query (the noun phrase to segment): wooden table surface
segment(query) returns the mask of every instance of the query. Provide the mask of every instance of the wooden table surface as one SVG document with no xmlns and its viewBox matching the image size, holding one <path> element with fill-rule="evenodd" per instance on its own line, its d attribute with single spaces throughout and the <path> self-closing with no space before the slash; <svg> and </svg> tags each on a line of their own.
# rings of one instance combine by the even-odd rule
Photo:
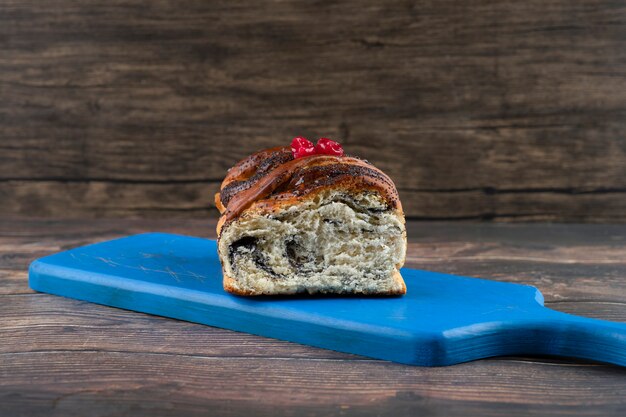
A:
<svg viewBox="0 0 626 417">
<path fill-rule="evenodd" d="M 115 416 L 225 415 L 229 416 L 336 415 L 414 415 L 441 416 L 548 415 L 586 416 L 626 415 L 626 369 L 603 364 L 538 357 L 496 358 L 443 368 L 423 368 L 407 366 L 102 306 L 33 292 L 27 287 L 27 266 L 35 258 L 77 246 L 144 231 L 160 231 L 214 237 L 214 221 L 182 220 L 0 220 L 0 416 L 74 416 L 82 415 Z M 585 225 L 430 223 L 410 222 L 407 266 L 411 267 L 535 285 L 544 293 L 547 306 L 564 312 L 626 322 L 626 225 Z"/>
</svg>

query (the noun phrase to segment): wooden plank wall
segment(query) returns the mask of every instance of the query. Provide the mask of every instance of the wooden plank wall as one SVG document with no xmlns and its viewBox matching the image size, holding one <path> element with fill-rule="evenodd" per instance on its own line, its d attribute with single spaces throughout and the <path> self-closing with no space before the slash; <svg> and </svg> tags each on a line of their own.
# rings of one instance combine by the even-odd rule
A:
<svg viewBox="0 0 626 417">
<path fill-rule="evenodd" d="M 388 172 L 397 183 L 408 216 L 422 219 L 474 219 L 506 221 L 544 221 L 626 222 L 626 4 L 622 1 L 543 0 L 393 1 L 210 1 L 200 0 L 86 1 L 54 0 L 43 2 L 0 0 L 0 215 L 58 217 L 216 217 L 211 198 L 228 166 L 256 149 L 287 143 L 293 135 L 324 136 L 340 139 L 350 153 L 363 156 Z"/>
</svg>

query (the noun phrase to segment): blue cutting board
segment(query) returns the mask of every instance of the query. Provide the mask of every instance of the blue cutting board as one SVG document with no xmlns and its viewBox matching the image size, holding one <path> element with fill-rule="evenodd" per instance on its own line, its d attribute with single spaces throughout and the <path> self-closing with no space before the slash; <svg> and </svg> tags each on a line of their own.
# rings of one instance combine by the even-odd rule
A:
<svg viewBox="0 0 626 417">
<path fill-rule="evenodd" d="M 231 295 L 223 290 L 221 269 L 214 240 L 159 233 L 137 235 L 69 250 L 33 261 L 29 271 L 29 284 L 34 290 L 121 308 L 168 317 L 340 351 L 414 365 L 431 366 L 449 365 L 481 358 L 504 355 L 551 355 L 583 358 L 626 366 L 626 324 L 579 317 L 558 312 L 544 307 L 542 294 L 534 287 L 404 268 L 402 273 L 409 290 L 403 297 L 332 297 L 314 296 L 245 298 Z"/>
</svg>

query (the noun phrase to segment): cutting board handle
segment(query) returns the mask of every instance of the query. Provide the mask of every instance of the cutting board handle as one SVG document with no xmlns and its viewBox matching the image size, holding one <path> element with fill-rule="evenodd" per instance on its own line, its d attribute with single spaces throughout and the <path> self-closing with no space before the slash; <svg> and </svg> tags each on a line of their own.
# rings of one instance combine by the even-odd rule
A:
<svg viewBox="0 0 626 417">
<path fill-rule="evenodd" d="M 442 355 L 431 362 L 441 365 L 446 365 L 495 356 L 518 356 L 535 355 L 577 358 L 626 366 L 626 323 L 615 322 L 581 317 L 560 312 L 538 305 L 529 309 L 503 311 L 497 320 L 487 321 L 456 329 L 444 333 Z"/>
<path fill-rule="evenodd" d="M 535 322 L 537 330 L 543 334 L 538 338 L 537 353 L 542 354 L 579 358 L 616 364 L 622 366 L 626 366 L 626 323 L 614 322 L 577 316 L 560 312 L 547 308 L 543 308 L 543 313 L 539 314 Z"/>
</svg>

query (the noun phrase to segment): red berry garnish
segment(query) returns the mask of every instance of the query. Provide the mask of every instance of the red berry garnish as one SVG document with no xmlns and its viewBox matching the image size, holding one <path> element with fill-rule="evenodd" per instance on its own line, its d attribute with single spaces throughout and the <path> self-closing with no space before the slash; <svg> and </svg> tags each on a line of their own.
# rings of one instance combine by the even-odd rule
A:
<svg viewBox="0 0 626 417">
<path fill-rule="evenodd" d="M 327 138 L 320 138 L 315 146 L 315 150 L 317 154 L 324 154 L 338 156 L 343 156 L 344 154 L 343 149 L 339 143 L 334 141 Z"/>
<path fill-rule="evenodd" d="M 298 158 L 313 155 L 316 153 L 314 144 L 305 138 L 303 137 L 295 137 L 291 143 L 291 150 L 293 154 L 294 158 Z"/>
</svg>

